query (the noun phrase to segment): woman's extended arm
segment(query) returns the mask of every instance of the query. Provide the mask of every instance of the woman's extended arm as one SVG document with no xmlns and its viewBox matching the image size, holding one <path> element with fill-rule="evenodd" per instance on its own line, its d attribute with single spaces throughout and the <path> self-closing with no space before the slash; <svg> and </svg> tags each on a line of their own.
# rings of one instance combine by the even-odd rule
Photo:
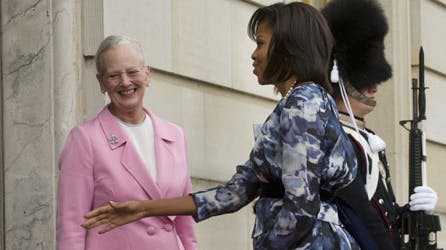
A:
<svg viewBox="0 0 446 250">
<path fill-rule="evenodd" d="M 98 233 L 105 233 L 117 227 L 128 223 L 133 222 L 145 217 L 156 216 L 183 215 L 192 215 L 196 213 L 196 207 L 193 198 L 189 195 L 188 196 L 166 199 L 155 200 L 135 201 L 114 202 L 110 201 L 109 204 L 98 208 L 90 212 L 85 215 L 86 220 L 82 225 L 84 228 L 89 229 L 104 224 L 108 225 Z"/>
</svg>

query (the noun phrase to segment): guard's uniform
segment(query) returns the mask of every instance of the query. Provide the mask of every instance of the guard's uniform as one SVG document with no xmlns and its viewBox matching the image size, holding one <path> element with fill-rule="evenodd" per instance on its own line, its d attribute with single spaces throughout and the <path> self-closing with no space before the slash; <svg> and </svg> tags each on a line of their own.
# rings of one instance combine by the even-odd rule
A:
<svg viewBox="0 0 446 250">
<path fill-rule="evenodd" d="M 376 106 L 376 101 L 367 95 L 392 76 L 392 68 L 385 58 L 384 47 L 384 39 L 388 31 L 387 19 L 381 6 L 378 1 L 364 0 L 331 0 L 321 11 L 330 27 L 335 41 L 332 52 L 333 61 L 330 73 L 330 80 L 333 84 L 334 88 L 335 99 L 342 101 L 346 111 L 359 112 L 360 107 L 350 106 L 349 97 L 371 108 Z M 360 131 L 356 131 L 349 116 L 344 114 L 340 114 L 344 130 L 350 135 L 352 143 L 355 147 L 358 164 L 358 174 L 352 185 L 336 195 L 355 210 L 354 216 L 359 216 L 363 223 L 352 223 L 353 227 L 349 231 L 356 232 L 354 225 L 366 225 L 365 236 L 369 232 L 377 246 L 371 246 L 367 242 L 361 241 L 361 247 L 367 249 L 399 249 L 398 217 L 400 209 L 396 202 L 390 182 L 389 170 L 384 151 L 384 142 L 371 132 L 365 129 L 364 122 L 359 119 L 356 121 Z M 377 147 L 376 141 L 382 142 L 383 147 Z M 355 236 L 360 239 L 365 237 Z"/>
<path fill-rule="evenodd" d="M 393 190 L 391 184 L 389 169 L 384 149 L 378 151 L 371 145 L 370 141 L 374 135 L 368 130 L 359 130 L 359 134 L 354 128 L 350 121 L 348 115 L 340 113 L 340 117 L 344 130 L 349 135 L 356 152 L 358 163 L 358 173 L 356 182 L 361 183 L 364 188 L 357 187 L 344 190 L 344 194 L 339 194 L 357 213 L 364 221 L 368 230 L 371 233 L 380 249 L 389 249 L 389 239 L 393 242 L 394 248 L 400 249 L 400 238 L 398 221 L 401 208 L 396 204 Z M 376 211 L 371 211 L 365 204 L 358 204 L 358 199 L 365 192 L 370 201 L 369 205 Z M 364 123 L 360 119 L 356 119 L 359 128 Z M 384 232 L 387 236 L 383 235 L 383 225 L 385 229 Z"/>
</svg>

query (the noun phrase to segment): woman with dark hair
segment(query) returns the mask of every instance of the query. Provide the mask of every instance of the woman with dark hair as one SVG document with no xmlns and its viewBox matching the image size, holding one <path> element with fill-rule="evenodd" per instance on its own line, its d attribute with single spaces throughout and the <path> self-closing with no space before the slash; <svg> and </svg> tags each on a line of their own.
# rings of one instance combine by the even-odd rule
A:
<svg viewBox="0 0 446 250">
<path fill-rule="evenodd" d="M 164 215 L 192 215 L 197 222 L 217 215 L 234 212 L 258 198 L 254 206 L 256 221 L 252 236 L 254 249 L 358 249 L 357 244 L 341 225 L 338 219 L 337 209 L 331 198 L 337 190 L 348 185 L 356 175 L 356 162 L 353 149 L 338 120 L 336 104 L 327 91 L 330 85 L 326 76 L 333 42 L 331 34 L 325 20 L 317 10 L 309 5 L 295 2 L 288 4 L 276 4 L 258 9 L 251 18 L 248 28 L 249 36 L 258 44 L 252 55 L 254 71 L 260 85 L 273 84 L 283 97 L 263 124 L 247 162 L 238 166 L 235 174 L 226 184 L 186 196 L 172 199 L 137 201 L 112 202 L 87 214 L 83 227 L 90 228 L 106 223 L 101 233 L 109 231 L 117 227 L 146 217 Z"/>
</svg>

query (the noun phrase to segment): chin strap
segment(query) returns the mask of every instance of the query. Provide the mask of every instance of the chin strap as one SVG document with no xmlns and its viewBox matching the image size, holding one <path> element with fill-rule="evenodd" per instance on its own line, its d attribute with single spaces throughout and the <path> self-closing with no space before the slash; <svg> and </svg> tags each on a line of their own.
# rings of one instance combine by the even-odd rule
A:
<svg viewBox="0 0 446 250">
<path fill-rule="evenodd" d="M 346 81 L 345 85 L 347 92 L 348 93 L 354 98 L 360 102 L 364 104 L 369 106 L 374 107 L 376 106 L 376 101 L 369 98 L 361 93 L 349 83 L 347 82 Z"/>
</svg>

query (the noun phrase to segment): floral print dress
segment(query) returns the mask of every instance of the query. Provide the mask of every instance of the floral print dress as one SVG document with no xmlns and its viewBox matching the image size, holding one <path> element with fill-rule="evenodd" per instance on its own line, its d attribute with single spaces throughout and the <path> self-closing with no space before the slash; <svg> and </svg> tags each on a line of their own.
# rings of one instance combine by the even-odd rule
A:
<svg viewBox="0 0 446 250">
<path fill-rule="evenodd" d="M 256 220 L 252 236 L 254 249 L 359 249 L 355 241 L 341 225 L 338 218 L 336 204 L 330 199 L 337 190 L 348 185 L 356 177 L 357 166 L 353 149 L 339 122 L 336 105 L 332 97 L 319 85 L 312 83 L 296 87 L 289 96 L 281 100 L 263 124 L 259 135 L 256 140 L 248 161 L 243 165 L 237 166 L 237 171 L 226 184 L 203 191 L 192 194 L 197 210 L 194 218 L 197 222 L 216 215 L 237 211 L 259 196 L 255 206 Z M 285 190 L 280 197 L 261 195 L 261 186 L 267 183 L 281 183 Z"/>
</svg>

